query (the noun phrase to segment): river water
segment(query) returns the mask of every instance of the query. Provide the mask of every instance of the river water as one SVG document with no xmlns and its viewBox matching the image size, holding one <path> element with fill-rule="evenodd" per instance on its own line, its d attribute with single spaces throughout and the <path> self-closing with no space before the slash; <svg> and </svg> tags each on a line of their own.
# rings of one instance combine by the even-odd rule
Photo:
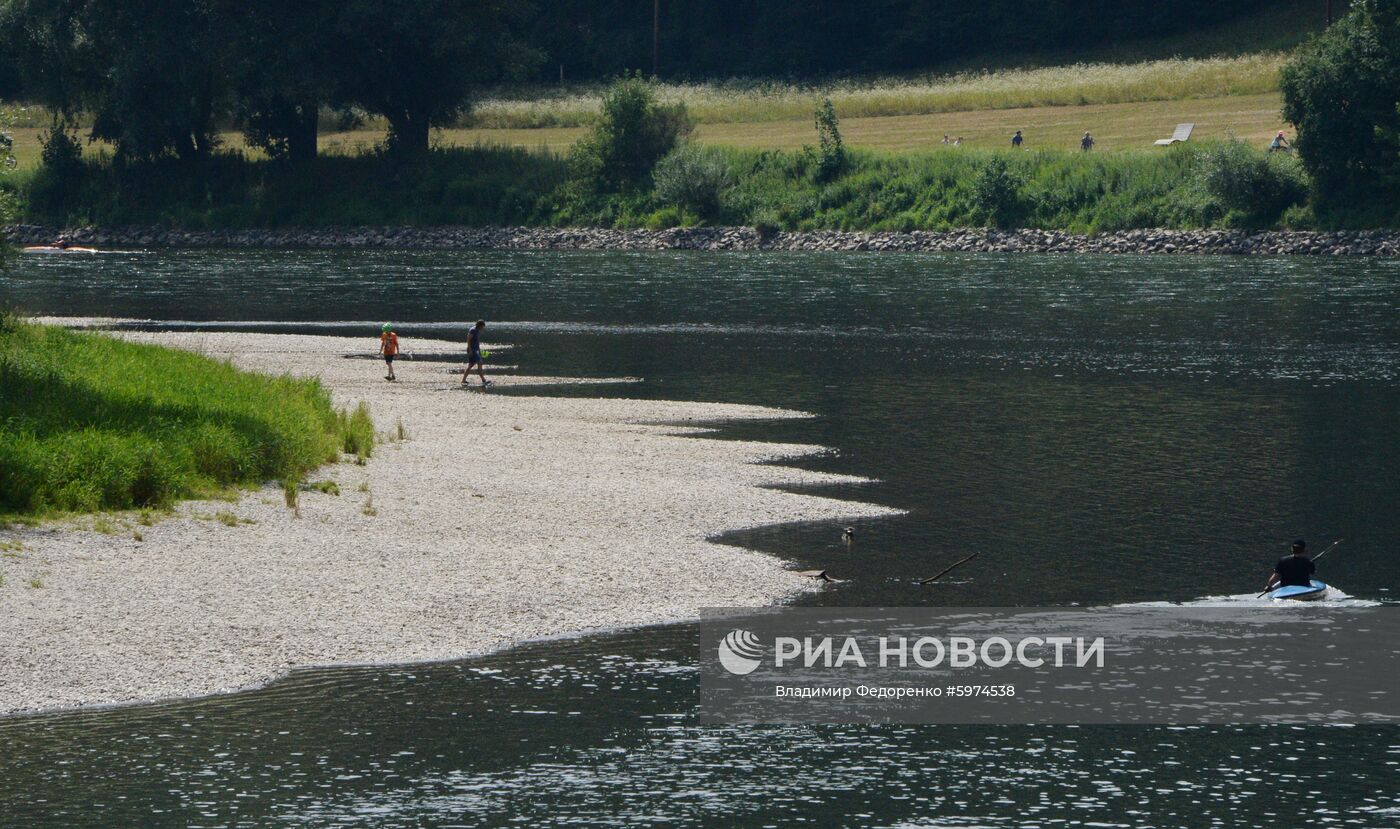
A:
<svg viewBox="0 0 1400 829">
<path fill-rule="evenodd" d="M 1198 600 L 1251 592 L 1293 536 L 1348 541 L 1320 564 L 1322 577 L 1360 600 L 1391 602 L 1400 569 L 1400 262 L 1362 259 L 721 253 L 175 251 L 25 258 L 0 284 L 0 301 L 39 313 L 150 318 L 167 325 L 364 335 L 370 351 L 379 322 L 393 320 L 410 351 L 414 337 L 465 339 L 465 321 L 487 318 L 489 344 L 509 343 L 522 373 L 643 377 L 637 385 L 569 388 L 566 393 L 754 403 L 810 410 L 815 419 L 725 426 L 727 436 L 821 443 L 833 449 L 803 465 L 878 479 L 828 492 L 905 508 L 907 516 L 859 523 L 849 549 L 833 524 L 763 527 L 723 538 L 847 579 L 804 600 L 829 605 L 1031 606 Z M 398 826 L 554 825 L 1109 826 L 1400 826 L 1400 730 L 1383 728 L 811 727 L 722 729 L 695 725 L 695 629 L 675 625 L 529 646 L 491 657 L 443 665 L 303 671 L 262 690 L 212 699 L 0 721 L 0 826 L 373 825 Z M 911 583 L 974 551 L 981 555 L 936 586 Z"/>
</svg>

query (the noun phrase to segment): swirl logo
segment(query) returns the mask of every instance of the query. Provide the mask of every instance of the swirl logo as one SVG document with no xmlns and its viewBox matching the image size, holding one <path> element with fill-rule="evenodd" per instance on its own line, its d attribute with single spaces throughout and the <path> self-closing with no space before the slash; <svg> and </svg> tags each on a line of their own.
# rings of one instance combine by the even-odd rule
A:
<svg viewBox="0 0 1400 829">
<path fill-rule="evenodd" d="M 748 630 L 737 629 L 732 631 L 722 639 L 718 646 L 718 657 L 721 664 L 731 674 L 743 676 L 752 673 L 760 664 L 763 651 L 757 636 Z"/>
</svg>

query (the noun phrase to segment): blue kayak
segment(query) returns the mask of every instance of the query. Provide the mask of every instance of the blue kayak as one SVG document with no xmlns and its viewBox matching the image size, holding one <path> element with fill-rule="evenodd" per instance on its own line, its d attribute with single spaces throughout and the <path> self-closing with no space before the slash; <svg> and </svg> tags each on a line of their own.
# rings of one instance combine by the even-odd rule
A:
<svg viewBox="0 0 1400 829">
<path fill-rule="evenodd" d="M 1314 579 L 1307 586 L 1299 585 L 1284 586 L 1273 590 L 1267 593 L 1267 597 L 1271 599 L 1314 600 L 1321 598 L 1329 587 L 1324 583 Z"/>
</svg>

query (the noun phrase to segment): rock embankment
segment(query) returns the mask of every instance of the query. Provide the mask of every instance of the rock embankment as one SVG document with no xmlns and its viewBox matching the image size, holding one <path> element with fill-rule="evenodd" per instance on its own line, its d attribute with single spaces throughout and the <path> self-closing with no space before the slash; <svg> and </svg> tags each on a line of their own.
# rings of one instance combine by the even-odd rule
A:
<svg viewBox="0 0 1400 829">
<path fill-rule="evenodd" d="M 748 227 L 679 228 L 655 231 L 588 228 L 464 227 L 375 227 L 304 229 L 173 230 L 151 227 L 62 229 L 36 225 L 18 225 L 5 229 L 11 240 L 25 245 L 49 244 L 62 234 L 78 245 L 120 248 L 180 247 L 249 248 L 539 249 L 558 250 L 724 250 L 1093 253 L 1379 256 L 1400 256 L 1400 230 L 1318 232 L 1304 231 L 1253 232 L 1233 230 L 1132 230 L 1090 235 L 1048 230 L 1026 229 L 1004 231 L 985 229 L 870 233 L 864 232 L 822 231 L 764 233 Z"/>
</svg>

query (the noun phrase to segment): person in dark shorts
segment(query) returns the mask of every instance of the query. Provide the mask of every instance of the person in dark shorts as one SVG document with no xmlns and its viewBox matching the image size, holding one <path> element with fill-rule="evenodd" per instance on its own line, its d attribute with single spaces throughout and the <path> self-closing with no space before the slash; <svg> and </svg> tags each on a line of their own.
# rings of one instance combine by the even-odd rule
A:
<svg viewBox="0 0 1400 829">
<path fill-rule="evenodd" d="M 475 364 L 484 389 L 492 384 L 484 376 L 484 371 L 482 366 L 481 335 L 487 325 L 484 321 L 478 320 L 469 332 L 467 341 L 468 349 L 467 365 L 462 377 L 462 386 L 468 385 L 468 380 L 471 369 Z"/>
<path fill-rule="evenodd" d="M 1022 145 L 1024 139 L 1021 130 L 1017 130 L 1011 140 L 1012 146 L 1019 149 Z"/>
<path fill-rule="evenodd" d="M 385 361 L 388 369 L 386 380 L 392 382 L 396 380 L 394 369 L 394 362 L 399 350 L 399 341 L 390 323 L 385 323 L 382 327 L 379 352 Z"/>
<path fill-rule="evenodd" d="M 1265 587 L 1266 591 L 1285 586 L 1309 586 L 1316 569 L 1314 562 L 1306 555 L 1306 543 L 1302 538 L 1293 541 L 1291 555 L 1279 560 Z"/>
</svg>

